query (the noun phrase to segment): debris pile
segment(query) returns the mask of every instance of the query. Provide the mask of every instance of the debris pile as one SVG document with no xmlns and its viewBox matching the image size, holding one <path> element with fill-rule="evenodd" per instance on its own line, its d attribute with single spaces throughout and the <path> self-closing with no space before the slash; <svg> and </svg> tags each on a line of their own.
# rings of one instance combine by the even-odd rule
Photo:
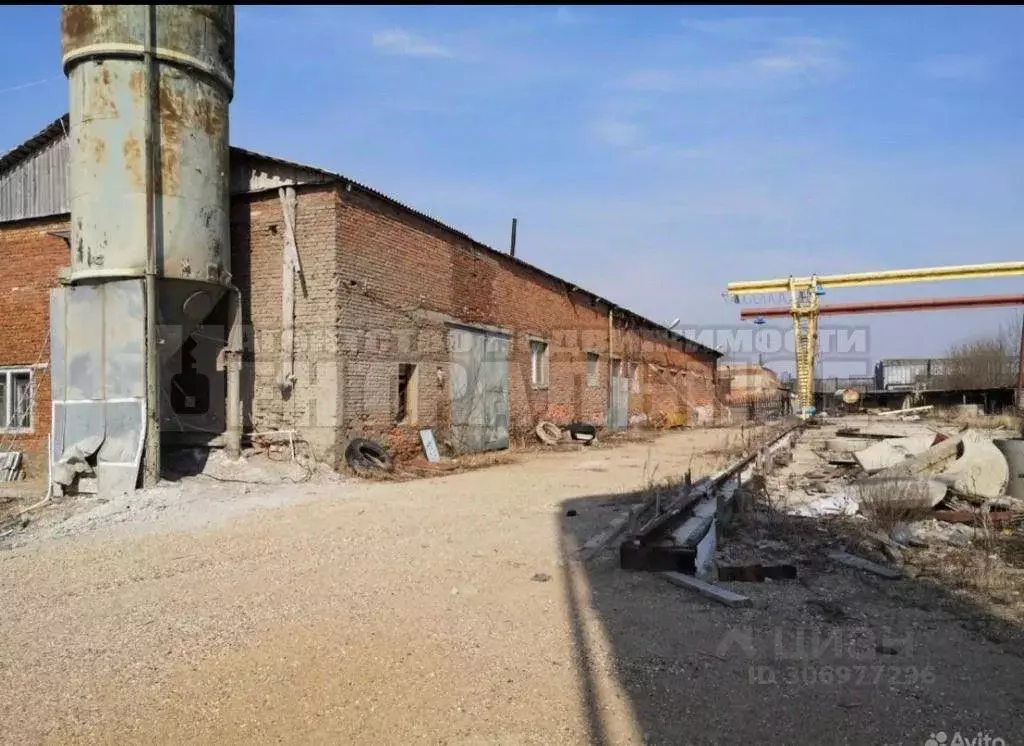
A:
<svg viewBox="0 0 1024 746">
<path fill-rule="evenodd" d="M 618 548 L 621 568 L 660 572 L 668 581 L 730 606 L 745 605 L 745 598 L 715 583 L 796 580 L 801 568 L 822 563 L 844 565 L 888 579 L 914 576 L 918 570 L 905 556 L 908 551 L 949 552 L 969 548 L 979 536 L 1007 537 L 1024 524 L 1024 479 L 1015 476 L 1024 471 L 1024 441 L 1016 436 L 1003 439 L 983 428 L 935 426 L 929 422 L 880 416 L 844 418 L 839 422 L 820 419 L 774 431 L 719 473 L 691 484 L 689 478 L 671 494 L 655 494 L 582 547 L 581 557 L 585 562 L 625 534 Z"/>
<path fill-rule="evenodd" d="M 19 451 L 0 451 L 0 482 L 9 482 L 18 481 L 24 474 L 22 467 L 22 453 Z"/>
</svg>

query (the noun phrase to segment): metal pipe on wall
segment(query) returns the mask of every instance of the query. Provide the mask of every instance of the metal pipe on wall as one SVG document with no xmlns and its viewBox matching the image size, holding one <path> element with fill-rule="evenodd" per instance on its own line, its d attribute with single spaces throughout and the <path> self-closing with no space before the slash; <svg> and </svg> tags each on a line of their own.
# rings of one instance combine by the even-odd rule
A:
<svg viewBox="0 0 1024 746">
<path fill-rule="evenodd" d="M 160 442 L 159 359 L 157 347 L 157 317 L 156 281 L 157 263 L 156 184 L 157 162 L 155 124 L 158 81 L 156 75 L 153 50 L 155 45 L 155 6 L 147 4 L 145 15 L 144 64 L 146 85 L 145 120 L 144 124 L 145 142 L 146 266 L 145 275 L 146 327 L 145 353 L 146 357 L 146 421 L 144 486 L 154 486 L 159 481 L 161 472 L 160 453 Z"/>
<path fill-rule="evenodd" d="M 612 308 L 609 308 L 608 315 L 608 371 L 607 394 L 608 398 L 606 412 L 606 420 L 610 420 L 613 401 L 614 384 L 613 383 L 613 374 L 614 370 L 613 363 L 614 348 L 613 344 L 614 314 Z M 606 427 L 610 424 L 606 421 Z"/>
<path fill-rule="evenodd" d="M 226 355 L 226 449 L 230 458 L 238 458 L 241 454 L 242 423 L 240 373 L 242 351 L 242 304 L 241 291 L 235 286 L 231 284 L 229 300 L 229 328 Z"/>
</svg>

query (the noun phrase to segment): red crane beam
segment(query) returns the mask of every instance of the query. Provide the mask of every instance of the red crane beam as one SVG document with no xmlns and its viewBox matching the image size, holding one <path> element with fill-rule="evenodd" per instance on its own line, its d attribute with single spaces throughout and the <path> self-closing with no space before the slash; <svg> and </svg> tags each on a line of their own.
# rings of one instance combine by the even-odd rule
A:
<svg viewBox="0 0 1024 746">
<path fill-rule="evenodd" d="M 846 315 L 956 309 L 965 308 L 1009 306 L 1024 306 L 1024 295 L 992 295 L 984 296 L 941 298 L 931 298 L 915 300 L 838 303 L 819 306 L 817 313 L 821 315 Z M 790 307 L 779 307 L 759 308 L 754 307 L 741 310 L 740 319 L 789 317 L 791 313 Z"/>
</svg>

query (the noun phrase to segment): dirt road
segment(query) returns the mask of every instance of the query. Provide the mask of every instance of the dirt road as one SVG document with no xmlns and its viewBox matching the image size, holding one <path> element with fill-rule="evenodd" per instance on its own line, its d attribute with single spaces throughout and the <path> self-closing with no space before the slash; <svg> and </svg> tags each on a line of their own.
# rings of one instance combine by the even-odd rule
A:
<svg viewBox="0 0 1024 746">
<path fill-rule="evenodd" d="M 137 523 L 110 510 L 72 535 L 50 532 L 0 555 L 0 718 L 3 743 L 446 743 L 451 744 L 924 743 L 932 732 L 988 733 L 1012 743 L 1022 734 L 1017 713 L 1024 700 L 1024 666 L 1010 647 L 991 641 L 912 581 L 880 582 L 838 569 L 824 569 L 799 583 L 747 584 L 756 607 L 737 611 L 715 606 L 652 576 L 619 571 L 611 551 L 583 568 L 565 559 L 571 546 L 602 529 L 656 466 L 656 478 L 716 467 L 696 454 L 721 443 L 728 430 L 676 433 L 649 445 L 532 456 L 519 463 L 432 480 L 387 484 L 335 483 L 220 492 L 210 500 L 236 508 L 213 513 L 203 528 L 172 505 Z M 845 684 L 827 683 L 820 658 L 798 667 L 772 636 L 779 630 L 825 630 L 861 640 L 879 640 L 883 627 L 893 644 L 878 642 Z M 848 611 L 838 620 L 808 602 L 827 593 Z"/>
</svg>

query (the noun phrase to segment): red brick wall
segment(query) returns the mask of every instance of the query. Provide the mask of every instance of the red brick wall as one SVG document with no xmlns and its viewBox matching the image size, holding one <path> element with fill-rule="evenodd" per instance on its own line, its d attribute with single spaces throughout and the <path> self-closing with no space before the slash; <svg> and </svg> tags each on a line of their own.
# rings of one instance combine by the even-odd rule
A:
<svg viewBox="0 0 1024 746">
<path fill-rule="evenodd" d="M 339 421 L 338 293 L 337 288 L 338 243 L 337 232 L 338 200 L 334 187 L 297 189 L 296 222 L 296 242 L 305 281 L 295 280 L 294 387 L 283 392 L 279 385 L 281 379 L 282 275 L 285 226 L 280 198 L 275 191 L 232 200 L 232 274 L 243 295 L 243 316 L 246 327 L 246 356 L 243 371 L 243 400 L 245 425 L 258 432 L 296 429 L 312 445 L 319 458 L 334 461 Z"/>
<path fill-rule="evenodd" d="M 0 317 L 3 321 L 0 331 L 0 367 L 43 365 L 34 371 L 33 429 L 31 434 L 17 435 L 0 433 L 0 450 L 22 450 L 25 454 L 25 472 L 30 477 L 45 473 L 45 451 L 51 424 L 49 358 L 49 289 L 56 286 L 59 270 L 69 264 L 68 245 L 63 239 L 48 234 L 49 231 L 69 230 L 68 217 L 18 222 L 0 226 L 0 300 Z"/>
<path fill-rule="evenodd" d="M 393 421 L 397 406 L 397 363 L 419 362 L 419 424 L 444 425 L 449 409 L 447 388 L 436 373 L 446 368 L 445 319 L 500 328 L 514 333 L 510 377 L 510 415 L 513 433 L 532 430 L 537 420 L 605 422 L 608 385 L 608 309 L 529 268 L 477 249 L 458 236 L 366 195 L 342 192 L 339 274 L 342 324 L 349 332 L 342 346 L 346 356 L 344 424 L 349 435 L 359 432 L 398 435 Z M 692 417 L 697 407 L 711 415 L 714 402 L 714 365 L 709 354 L 688 353 L 650 331 L 638 328 L 628 318 L 616 318 L 613 343 L 615 355 L 640 364 L 640 393 L 631 394 L 631 415 L 638 417 L 684 411 Z M 550 366 L 549 387 L 539 390 L 530 385 L 529 340 L 534 335 L 549 343 Z M 588 386 L 586 351 L 599 352 L 598 386 Z M 681 372 L 676 383 L 667 382 L 648 368 L 648 362 Z"/>
<path fill-rule="evenodd" d="M 277 192 L 232 199 L 232 273 L 242 291 L 247 358 L 242 381 L 245 423 L 254 431 L 295 430 L 313 446 L 318 456 L 336 464 L 348 439 L 357 434 L 389 435 L 393 446 L 418 451 L 414 428 L 396 426 L 399 362 L 418 363 L 418 425 L 433 425 L 443 437 L 450 414 L 447 321 L 498 327 L 513 333 L 510 373 L 510 415 L 513 434 L 530 432 L 538 420 L 605 422 L 608 386 L 608 310 L 590 298 L 523 266 L 478 249 L 452 233 L 367 196 L 330 187 L 299 188 L 296 215 L 296 241 L 304 272 L 304 283 L 296 281 L 295 386 L 282 392 L 280 344 L 284 220 Z M 0 287 L 0 312 L 10 321 L 0 334 L 0 365 L 24 365 L 48 360 L 48 288 L 55 286 L 59 269 L 67 264 L 67 245 L 46 231 L 67 230 L 67 218 L 0 226 L 0 256 L 6 267 Z M 712 408 L 714 367 L 708 356 L 685 352 L 674 344 L 616 314 L 613 343 L 615 356 L 639 364 L 640 391 L 630 395 L 630 415 L 635 420 L 683 411 L 692 420 L 697 408 Z M 21 449 L 43 453 L 50 424 L 49 375 L 44 369 L 38 376 L 34 433 L 17 437 Z M 541 390 L 530 385 L 529 340 L 532 335 L 548 341 L 550 362 L 549 386 Z M 586 352 L 599 353 L 597 386 L 588 385 Z M 658 374 L 648 363 L 665 369 Z"/>
</svg>

